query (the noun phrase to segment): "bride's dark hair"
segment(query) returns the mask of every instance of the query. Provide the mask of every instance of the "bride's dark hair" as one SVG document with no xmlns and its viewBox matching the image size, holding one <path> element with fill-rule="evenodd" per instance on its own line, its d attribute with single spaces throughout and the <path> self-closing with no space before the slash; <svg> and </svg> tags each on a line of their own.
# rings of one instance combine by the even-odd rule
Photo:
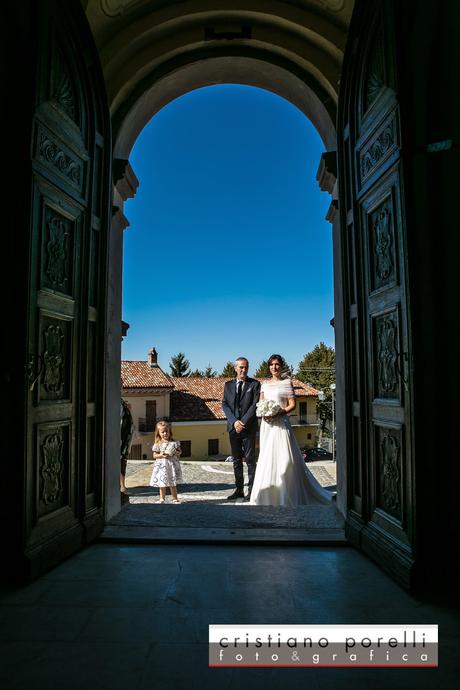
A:
<svg viewBox="0 0 460 690">
<path fill-rule="evenodd" d="M 268 362 L 268 364 L 269 368 L 273 361 L 278 360 L 281 366 L 282 376 L 283 378 L 287 376 L 289 376 L 290 372 L 289 367 L 286 362 L 284 358 L 280 355 L 278 354 L 274 354 L 269 357 Z"/>
<path fill-rule="evenodd" d="M 273 361 L 277 360 L 281 366 L 281 378 L 289 378 L 291 374 L 289 365 L 287 364 L 285 360 L 280 354 L 274 354 L 269 357 L 268 362 L 269 368 Z"/>
<path fill-rule="evenodd" d="M 277 354 L 273 354 L 269 357 L 268 362 L 268 367 L 269 365 L 270 367 L 273 362 L 273 361 L 278 360 L 280 364 L 283 369 L 286 367 L 286 363 L 284 359 L 281 355 Z"/>
<path fill-rule="evenodd" d="M 281 366 L 281 378 L 283 379 L 291 377 L 291 369 L 290 367 L 282 356 L 278 354 L 272 354 L 268 360 L 269 368 L 273 361 L 277 360 Z"/>
</svg>

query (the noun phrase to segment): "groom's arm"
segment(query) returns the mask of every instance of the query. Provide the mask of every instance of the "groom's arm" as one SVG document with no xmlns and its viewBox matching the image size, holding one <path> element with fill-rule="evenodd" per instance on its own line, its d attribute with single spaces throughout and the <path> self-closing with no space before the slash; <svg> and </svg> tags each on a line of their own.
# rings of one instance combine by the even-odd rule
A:
<svg viewBox="0 0 460 690">
<path fill-rule="evenodd" d="M 229 387 L 225 383 L 224 390 L 224 397 L 222 403 L 222 409 L 228 421 L 233 429 L 234 424 L 237 420 L 233 412 L 227 399 L 227 395 Z"/>
<path fill-rule="evenodd" d="M 260 390 L 261 384 L 257 380 L 253 388 L 253 397 L 252 402 L 248 409 L 243 416 L 241 420 L 245 425 L 249 422 L 254 418 L 256 418 L 256 406 L 260 396 Z"/>
</svg>

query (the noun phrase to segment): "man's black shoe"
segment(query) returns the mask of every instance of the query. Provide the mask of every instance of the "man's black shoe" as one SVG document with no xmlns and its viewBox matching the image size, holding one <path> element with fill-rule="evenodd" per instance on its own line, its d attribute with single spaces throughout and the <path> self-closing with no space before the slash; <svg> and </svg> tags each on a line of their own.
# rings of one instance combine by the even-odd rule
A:
<svg viewBox="0 0 460 690">
<path fill-rule="evenodd" d="M 238 498 L 244 498 L 244 492 L 237 489 L 231 495 L 227 496 L 227 500 L 234 500 Z"/>
<path fill-rule="evenodd" d="M 251 494 L 249 493 L 247 493 L 244 498 L 245 503 L 246 502 L 249 502 L 251 497 Z"/>
</svg>

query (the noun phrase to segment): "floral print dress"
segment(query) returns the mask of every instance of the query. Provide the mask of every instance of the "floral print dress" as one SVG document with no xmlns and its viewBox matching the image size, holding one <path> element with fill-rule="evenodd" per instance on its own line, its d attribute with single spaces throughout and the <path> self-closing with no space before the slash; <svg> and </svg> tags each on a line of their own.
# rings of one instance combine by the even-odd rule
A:
<svg viewBox="0 0 460 690">
<path fill-rule="evenodd" d="M 150 481 L 150 486 L 157 487 L 166 487 L 175 486 L 182 481 L 182 471 L 177 451 L 180 450 L 180 443 L 175 441 L 165 441 L 167 442 L 155 443 L 152 447 L 152 452 L 165 454 L 169 457 L 154 460 L 154 466 Z"/>
</svg>

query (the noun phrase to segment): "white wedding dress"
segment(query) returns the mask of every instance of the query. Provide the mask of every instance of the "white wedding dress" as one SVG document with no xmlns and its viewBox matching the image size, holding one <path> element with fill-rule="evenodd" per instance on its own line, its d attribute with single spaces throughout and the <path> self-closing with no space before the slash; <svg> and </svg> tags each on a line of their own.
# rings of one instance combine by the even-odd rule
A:
<svg viewBox="0 0 460 690">
<path fill-rule="evenodd" d="M 307 467 L 287 415 L 279 415 L 270 422 L 261 419 L 260 436 L 260 451 L 251 495 L 250 504 L 257 505 L 284 506 L 292 507 L 300 505 L 326 505 L 331 502 L 333 494 L 320 485 Z M 285 408 L 288 398 L 295 398 L 291 380 L 285 379 L 275 383 L 263 383 L 261 389 L 265 399 L 274 400 Z"/>
</svg>

